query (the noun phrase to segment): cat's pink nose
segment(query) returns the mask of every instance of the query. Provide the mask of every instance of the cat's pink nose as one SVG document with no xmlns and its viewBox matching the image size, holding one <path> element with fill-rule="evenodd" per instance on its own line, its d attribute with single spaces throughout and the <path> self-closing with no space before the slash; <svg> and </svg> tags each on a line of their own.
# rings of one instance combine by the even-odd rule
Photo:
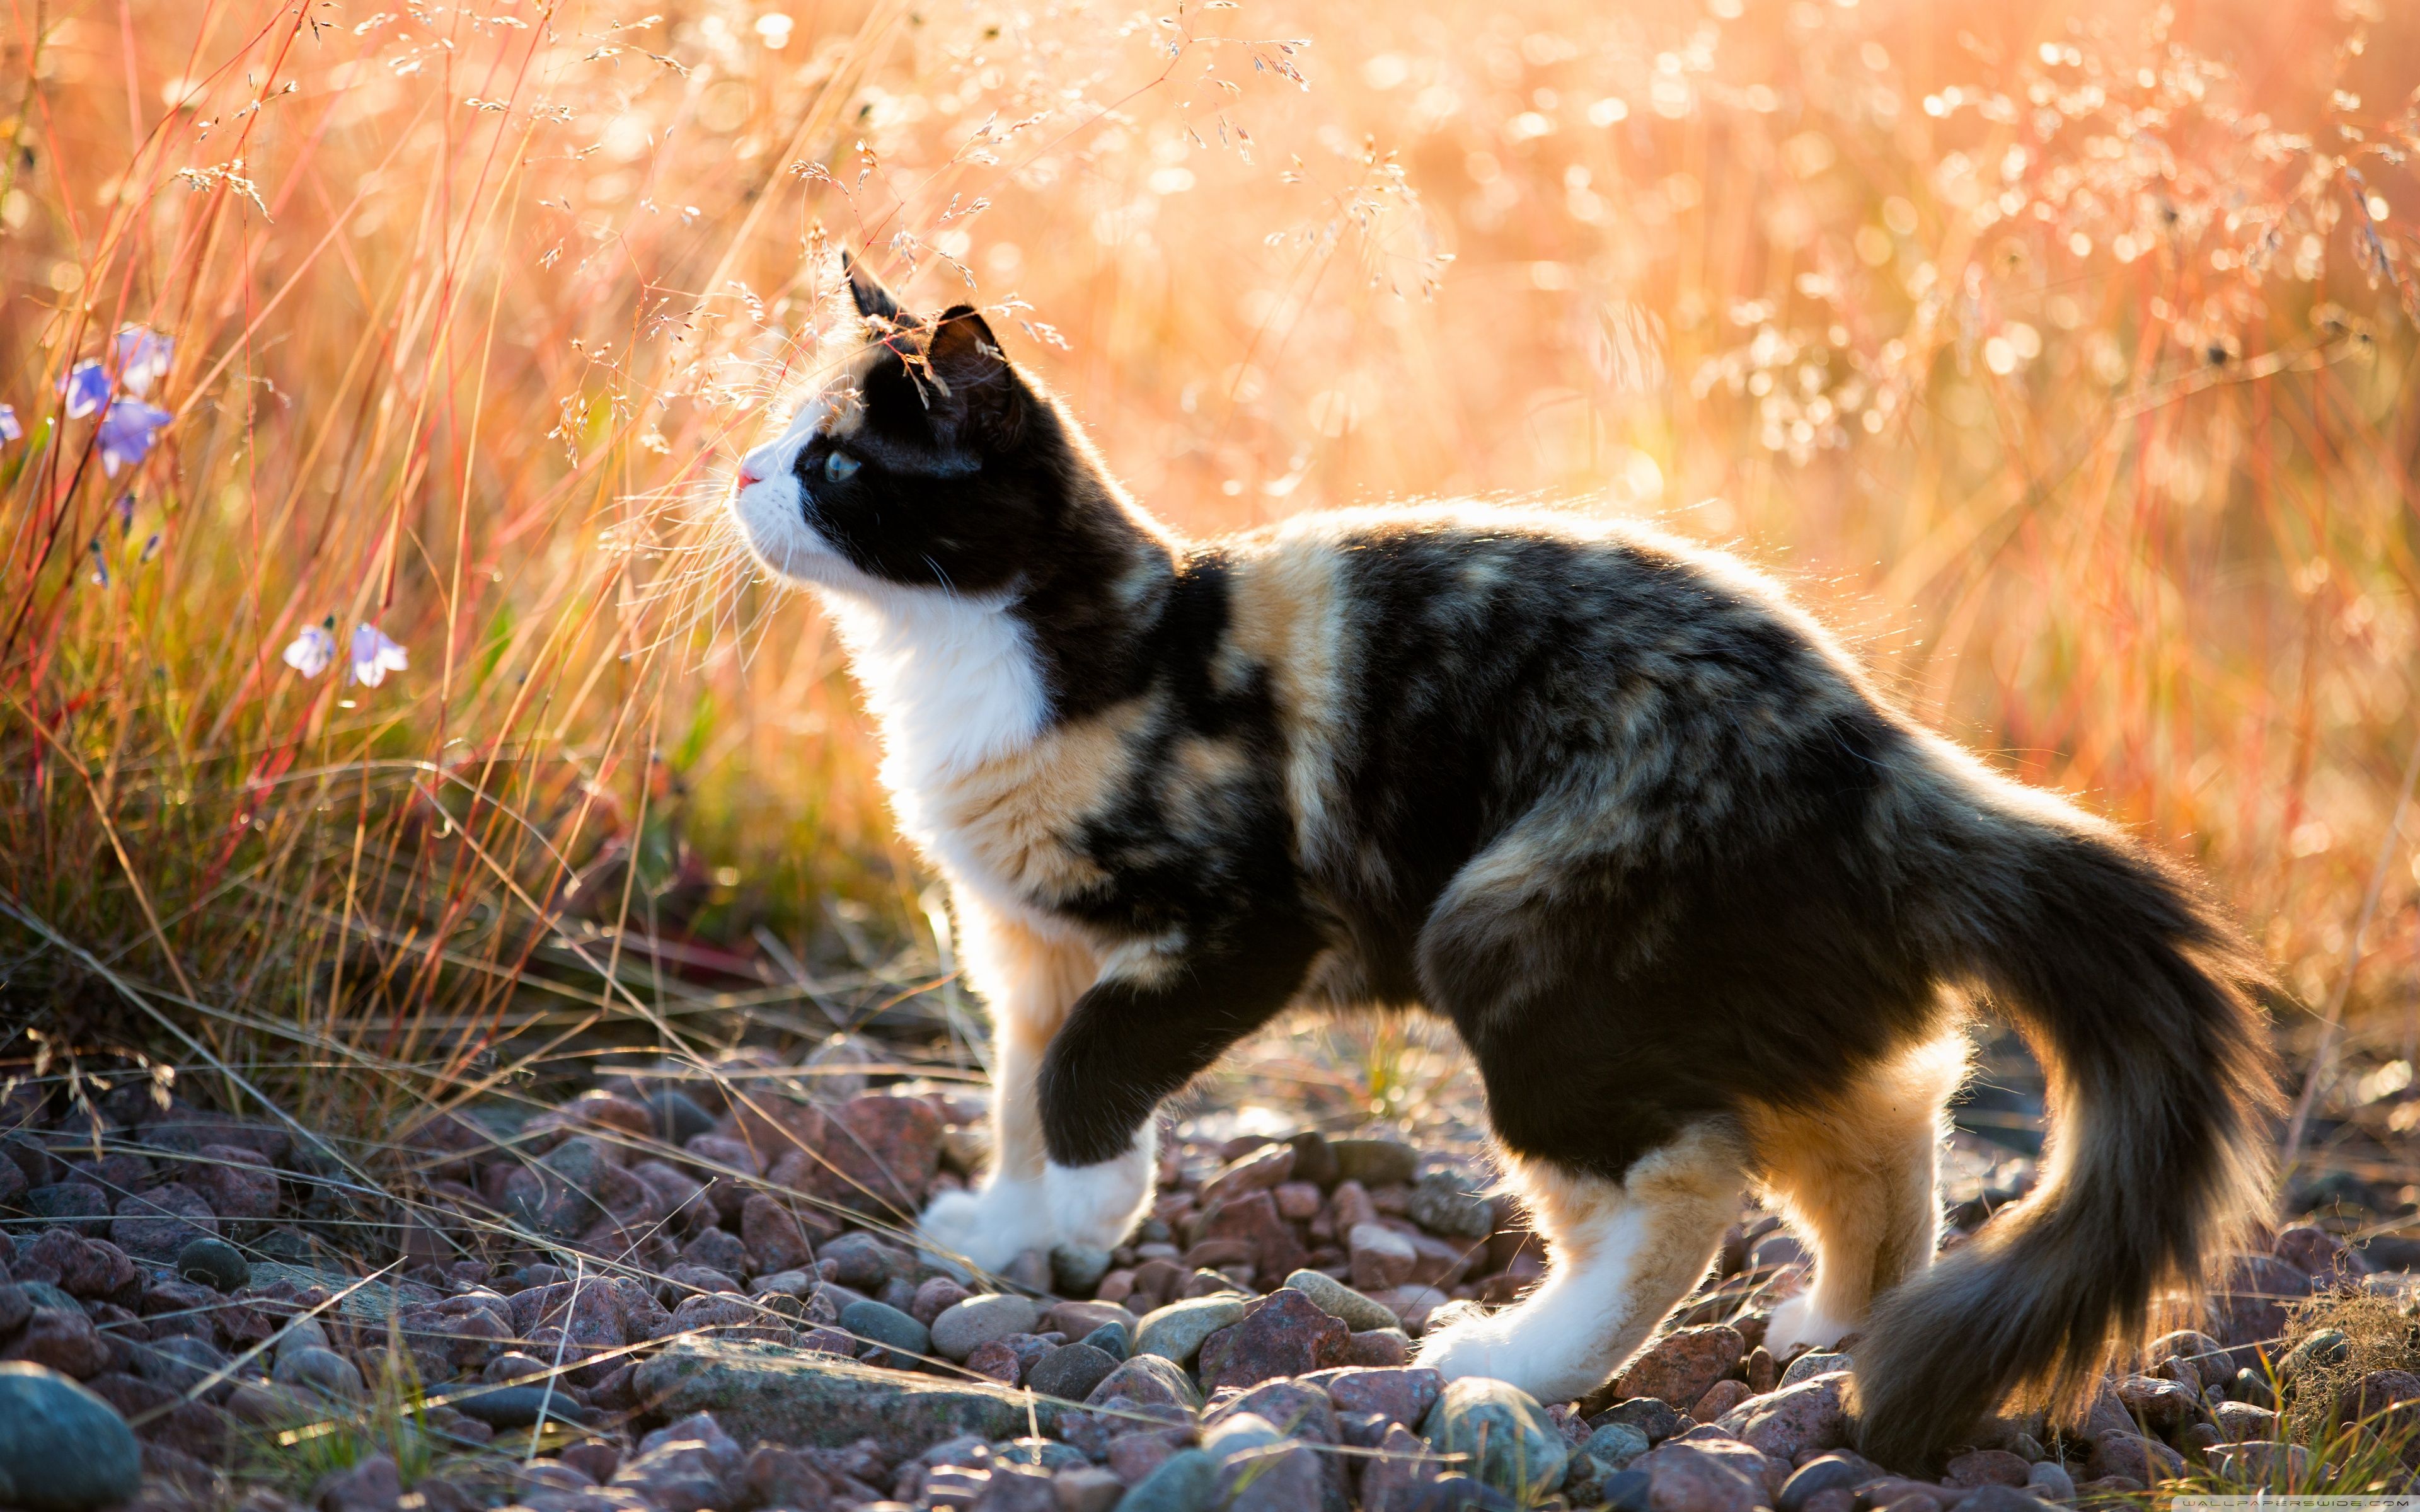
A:
<svg viewBox="0 0 2420 1512">
<path fill-rule="evenodd" d="M 740 464 L 737 472 L 737 486 L 744 489 L 763 480 L 750 461 L 743 460 Z"/>
</svg>

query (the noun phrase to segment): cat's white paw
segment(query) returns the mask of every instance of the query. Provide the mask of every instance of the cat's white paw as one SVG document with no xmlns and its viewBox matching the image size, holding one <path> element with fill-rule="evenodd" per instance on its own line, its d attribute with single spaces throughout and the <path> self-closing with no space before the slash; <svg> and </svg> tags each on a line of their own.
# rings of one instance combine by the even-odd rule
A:
<svg viewBox="0 0 2420 1512">
<path fill-rule="evenodd" d="M 1447 1379 L 1483 1377 L 1507 1381 L 1544 1403 L 1568 1402 L 1586 1396 L 1604 1382 L 1612 1365 L 1573 1335 L 1563 1320 L 1540 1310 L 1518 1306 L 1487 1316 L 1464 1304 L 1439 1309 L 1416 1354 L 1415 1364 L 1435 1369 Z"/>
<path fill-rule="evenodd" d="M 1763 1344 L 1778 1359 L 1801 1345 L 1826 1350 L 1858 1327 L 1855 1321 L 1828 1317 L 1816 1307 L 1812 1289 L 1785 1300 L 1773 1312 Z"/>
<path fill-rule="evenodd" d="M 1125 1241 L 1151 1199 L 1156 1147 L 1148 1131 L 1126 1154 L 1096 1165 L 1078 1167 L 1047 1165 L 1043 1183 L 1051 1223 L 1058 1242 L 1088 1249 L 1113 1249 Z"/>
<path fill-rule="evenodd" d="M 1049 1207 L 1041 1184 L 1028 1181 L 997 1181 L 974 1192 L 944 1192 L 928 1205 L 918 1224 L 924 1243 L 943 1257 L 954 1257 L 986 1271 L 999 1271 L 1027 1249 L 1047 1250 L 1056 1242 Z"/>
</svg>

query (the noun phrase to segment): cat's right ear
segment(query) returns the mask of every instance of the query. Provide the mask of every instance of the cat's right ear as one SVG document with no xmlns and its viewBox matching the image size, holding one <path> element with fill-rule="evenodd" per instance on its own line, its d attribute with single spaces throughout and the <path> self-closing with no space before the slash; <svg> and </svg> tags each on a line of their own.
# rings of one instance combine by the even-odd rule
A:
<svg viewBox="0 0 2420 1512">
<path fill-rule="evenodd" d="M 894 326 L 906 324 L 898 299 L 864 265 L 844 249 L 841 254 L 843 270 L 848 283 L 853 302 L 861 316 L 880 320 Z"/>
</svg>

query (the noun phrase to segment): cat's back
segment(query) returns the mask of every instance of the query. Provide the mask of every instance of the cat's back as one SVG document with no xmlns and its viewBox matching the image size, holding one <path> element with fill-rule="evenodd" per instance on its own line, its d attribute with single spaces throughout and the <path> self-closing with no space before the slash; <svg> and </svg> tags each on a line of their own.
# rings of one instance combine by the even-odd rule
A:
<svg viewBox="0 0 2420 1512">
<path fill-rule="evenodd" d="M 1304 864 L 1329 876 L 1373 872 L 1375 856 L 1389 856 L 1384 891 L 1421 895 L 1544 795 L 1575 784 L 1647 803 L 1694 808 L 1769 769 L 1777 779 L 1810 738 L 1828 743 L 1833 720 L 1881 718 L 1855 666 L 1776 586 L 1738 561 L 1628 522 L 1466 503 L 1306 514 L 1224 544 L 1231 588 L 1230 646 L 1264 678 L 1287 754 L 1286 788 Z"/>
</svg>

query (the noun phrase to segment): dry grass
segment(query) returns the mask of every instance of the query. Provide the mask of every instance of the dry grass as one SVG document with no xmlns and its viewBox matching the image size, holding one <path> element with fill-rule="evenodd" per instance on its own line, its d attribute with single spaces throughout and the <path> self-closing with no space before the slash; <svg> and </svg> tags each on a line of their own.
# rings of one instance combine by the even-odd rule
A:
<svg viewBox="0 0 2420 1512">
<path fill-rule="evenodd" d="M 1196 531 L 1367 498 L 1486 491 L 1648 515 L 1773 564 L 1850 634 L 1922 715 L 2203 859 L 2312 1005 L 2412 1058 L 2416 877 L 2408 812 L 2420 407 L 2412 396 L 2420 19 L 2409 7 L 1838 4 L 1259 0 L 1153 13 L 1094 4 L 475 4 L 10 0 L 0 40 L 0 111 L 18 147 L 0 173 L 0 389 L 26 433 L 0 453 L 0 940 L 16 1069 L 137 1042 L 285 1101 L 314 1128 L 371 1129 L 433 1088 L 485 1088 L 593 1026 L 630 1019 L 680 1044 L 728 1031 L 732 1007 L 804 1034 L 947 977 L 926 879 L 888 833 L 836 653 L 809 608 L 743 580 L 717 517 L 729 462 L 807 367 L 832 243 L 857 244 L 918 299 L 1008 306 L 1015 351 L 1067 393 L 1147 503 Z M 172 336 L 156 450 L 111 474 L 93 416 L 63 416 L 61 381 L 132 324 Z M 411 663 L 375 687 L 347 684 L 341 652 L 358 623 L 394 638 Z M 306 678 L 280 652 L 326 621 L 339 664 Z M 1401 1099 L 1400 1047 L 1371 1045 L 1365 1100 Z"/>
</svg>

